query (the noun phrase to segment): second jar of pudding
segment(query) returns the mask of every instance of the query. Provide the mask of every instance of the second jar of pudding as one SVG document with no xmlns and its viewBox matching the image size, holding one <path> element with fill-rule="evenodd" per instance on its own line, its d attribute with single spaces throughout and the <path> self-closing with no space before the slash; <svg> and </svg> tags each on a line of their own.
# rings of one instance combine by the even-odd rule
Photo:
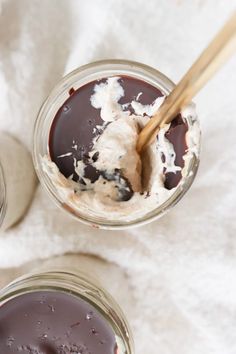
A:
<svg viewBox="0 0 236 354">
<path fill-rule="evenodd" d="M 17 279 L 0 291 L 0 353 L 8 354 L 12 353 L 33 354 L 129 354 L 134 353 L 132 336 L 124 314 L 116 302 L 104 289 L 109 272 L 109 278 L 123 286 L 123 294 L 128 300 L 129 294 L 127 290 L 125 277 L 120 269 L 114 265 L 93 257 L 76 255 L 68 255 L 61 257 L 54 258 L 42 263 L 32 272 Z M 115 290 L 115 285 L 110 284 L 109 288 Z M 97 280 L 93 280 L 96 274 Z"/>
<path fill-rule="evenodd" d="M 58 204 L 82 222 L 98 227 L 113 229 L 119 229 L 143 224 L 159 217 L 179 201 L 190 186 L 195 176 L 199 160 L 199 146 L 200 134 L 198 121 L 194 105 L 190 105 L 169 124 L 164 126 L 158 133 L 156 141 L 140 157 L 136 150 L 137 137 L 140 131 L 157 110 L 174 85 L 166 76 L 156 70 L 142 64 L 128 61 L 109 60 L 94 63 L 81 67 L 67 76 L 57 85 L 40 110 L 35 126 L 34 143 L 34 162 L 40 180 L 49 193 Z"/>
</svg>

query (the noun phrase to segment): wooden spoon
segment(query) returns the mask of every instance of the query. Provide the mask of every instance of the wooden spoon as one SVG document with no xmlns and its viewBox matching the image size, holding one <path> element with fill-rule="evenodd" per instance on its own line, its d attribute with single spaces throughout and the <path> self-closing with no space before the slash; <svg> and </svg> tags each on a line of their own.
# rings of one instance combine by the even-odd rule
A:
<svg viewBox="0 0 236 354">
<path fill-rule="evenodd" d="M 196 94 L 207 82 L 219 68 L 234 51 L 236 47 L 236 11 L 228 21 L 221 30 L 188 71 L 179 83 L 164 101 L 156 113 L 142 130 L 139 135 L 137 143 L 137 150 L 139 153 L 154 141 L 160 128 L 165 124 L 170 123 L 187 103 L 189 103 Z"/>
</svg>

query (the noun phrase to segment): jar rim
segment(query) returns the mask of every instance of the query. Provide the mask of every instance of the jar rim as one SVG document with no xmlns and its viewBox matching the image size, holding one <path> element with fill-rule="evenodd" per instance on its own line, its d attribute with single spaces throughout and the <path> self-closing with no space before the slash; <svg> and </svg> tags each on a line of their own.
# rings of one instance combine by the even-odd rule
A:
<svg viewBox="0 0 236 354">
<path fill-rule="evenodd" d="M 59 196 L 53 183 L 43 170 L 40 155 L 40 146 L 42 142 L 42 136 L 46 130 L 47 140 L 44 150 L 48 154 L 48 139 L 51 125 L 55 115 L 52 118 L 52 113 L 51 106 L 59 99 L 60 95 L 70 87 L 74 87 L 75 83 L 80 83 L 79 87 L 98 78 L 98 74 L 102 77 L 114 75 L 125 75 L 125 73 L 132 77 L 141 79 L 154 85 L 166 95 L 174 88 L 175 84 L 167 77 L 159 71 L 151 67 L 144 64 L 127 60 L 110 59 L 93 62 L 80 67 L 65 76 L 54 88 L 42 106 L 39 112 L 35 123 L 34 134 L 33 159 L 36 171 L 40 181 L 56 204 L 82 223 L 98 228 L 113 230 L 127 229 L 136 226 L 141 226 L 159 218 L 164 214 L 179 201 L 192 184 L 198 169 L 199 159 L 194 154 L 189 165 L 189 174 L 182 185 L 179 185 L 171 196 L 163 203 L 153 210 L 142 217 L 130 221 L 98 220 L 94 217 L 85 216 L 78 213 Z M 51 121 L 49 126 L 45 127 L 46 118 L 51 115 Z M 190 117 L 188 124 L 193 124 Z M 198 149 L 201 149 L 199 144 Z"/>
<path fill-rule="evenodd" d="M 0 230 L 3 223 L 6 212 L 6 206 L 7 208 L 6 201 L 6 186 L 4 174 L 3 168 L 1 162 L 0 163 Z"/>
</svg>

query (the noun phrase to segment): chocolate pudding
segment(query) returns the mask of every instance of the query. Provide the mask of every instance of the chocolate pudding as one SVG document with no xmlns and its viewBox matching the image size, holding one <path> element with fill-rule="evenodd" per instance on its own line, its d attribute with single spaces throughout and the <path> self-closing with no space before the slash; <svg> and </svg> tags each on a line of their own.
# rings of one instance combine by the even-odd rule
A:
<svg viewBox="0 0 236 354">
<path fill-rule="evenodd" d="M 160 214 L 180 197 L 190 185 L 194 177 L 197 167 L 200 133 L 194 105 L 190 106 L 179 114 L 170 124 L 165 124 L 160 130 L 154 143 L 149 146 L 141 156 L 137 153 L 136 146 L 139 133 L 161 106 L 171 85 L 160 73 L 156 73 L 157 81 L 146 80 L 136 74 L 135 69 L 140 70 L 140 66 L 136 63 L 128 75 L 124 75 L 122 71 L 112 75 L 102 75 L 99 69 L 90 81 L 81 69 L 82 79 L 77 81 L 77 72 L 63 81 L 61 87 L 61 95 L 57 99 L 57 105 L 53 105 L 53 112 L 49 111 L 50 107 L 49 100 L 40 117 L 41 121 L 47 117 L 47 151 L 40 155 L 40 166 L 45 177 L 45 185 L 64 208 L 76 215 L 79 219 L 97 226 L 104 225 L 125 225 L 133 223 L 140 223 Z M 90 64 L 95 68 L 101 64 Z M 130 75 L 133 69 L 134 76 Z M 51 99 L 55 98 L 53 94 Z"/>
<path fill-rule="evenodd" d="M 82 298 L 68 293 L 57 291 L 36 291 L 18 296 L 2 305 L 0 308 L 0 354 L 7 354 L 19 353 L 24 354 L 117 354 L 117 346 L 115 333 L 105 317 L 90 303 Z"/>
<path fill-rule="evenodd" d="M 100 171 L 93 167 L 93 163 L 99 158 L 98 152 L 95 152 L 91 159 L 89 155 L 93 149 L 94 143 L 94 139 L 99 138 L 106 126 L 101 116 L 101 109 L 94 108 L 91 104 L 91 98 L 94 93 L 94 87 L 97 85 L 102 85 L 106 83 L 106 78 L 98 81 L 93 81 L 81 87 L 77 91 L 72 88 L 68 91 L 69 97 L 58 111 L 51 127 L 49 142 L 49 150 L 51 159 L 57 166 L 62 174 L 67 178 L 71 176 L 73 180 L 80 183 L 85 183 L 75 171 L 74 161 L 83 161 L 86 166 L 84 170 L 84 177 L 90 179 L 93 184 L 101 175 L 104 177 L 104 171 Z M 117 102 L 121 105 L 123 111 L 128 113 L 127 119 L 136 112 L 131 103 L 136 102 L 144 107 L 152 105 L 158 97 L 164 97 L 159 89 L 143 81 L 130 77 L 122 76 L 118 80 L 124 94 Z M 172 122 L 165 135 L 167 139 L 173 146 L 175 154 L 175 159 L 174 163 L 183 169 L 184 163 L 183 157 L 187 149 L 185 135 L 188 129 L 187 124 L 179 114 Z M 174 172 L 167 172 L 165 167 L 163 170 L 165 188 L 170 189 L 176 187 L 182 177 L 180 170 Z M 132 189 L 126 180 L 127 185 L 131 192 L 128 198 L 132 198 Z M 165 158 L 163 153 L 163 160 Z"/>
</svg>

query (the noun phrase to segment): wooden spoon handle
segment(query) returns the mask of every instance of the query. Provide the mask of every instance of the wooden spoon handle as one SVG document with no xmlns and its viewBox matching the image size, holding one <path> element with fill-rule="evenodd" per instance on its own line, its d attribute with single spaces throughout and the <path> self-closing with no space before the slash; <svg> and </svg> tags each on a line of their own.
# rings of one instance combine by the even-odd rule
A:
<svg viewBox="0 0 236 354">
<path fill-rule="evenodd" d="M 137 143 L 137 151 L 141 152 L 143 148 L 147 146 L 154 141 L 159 129 L 165 124 L 171 122 L 172 120 L 180 111 L 196 94 L 206 83 L 233 52 L 236 47 L 236 11 L 221 30 L 188 71 L 179 83 L 167 97 L 155 115 L 154 115 L 143 129 L 139 135 Z"/>
</svg>

